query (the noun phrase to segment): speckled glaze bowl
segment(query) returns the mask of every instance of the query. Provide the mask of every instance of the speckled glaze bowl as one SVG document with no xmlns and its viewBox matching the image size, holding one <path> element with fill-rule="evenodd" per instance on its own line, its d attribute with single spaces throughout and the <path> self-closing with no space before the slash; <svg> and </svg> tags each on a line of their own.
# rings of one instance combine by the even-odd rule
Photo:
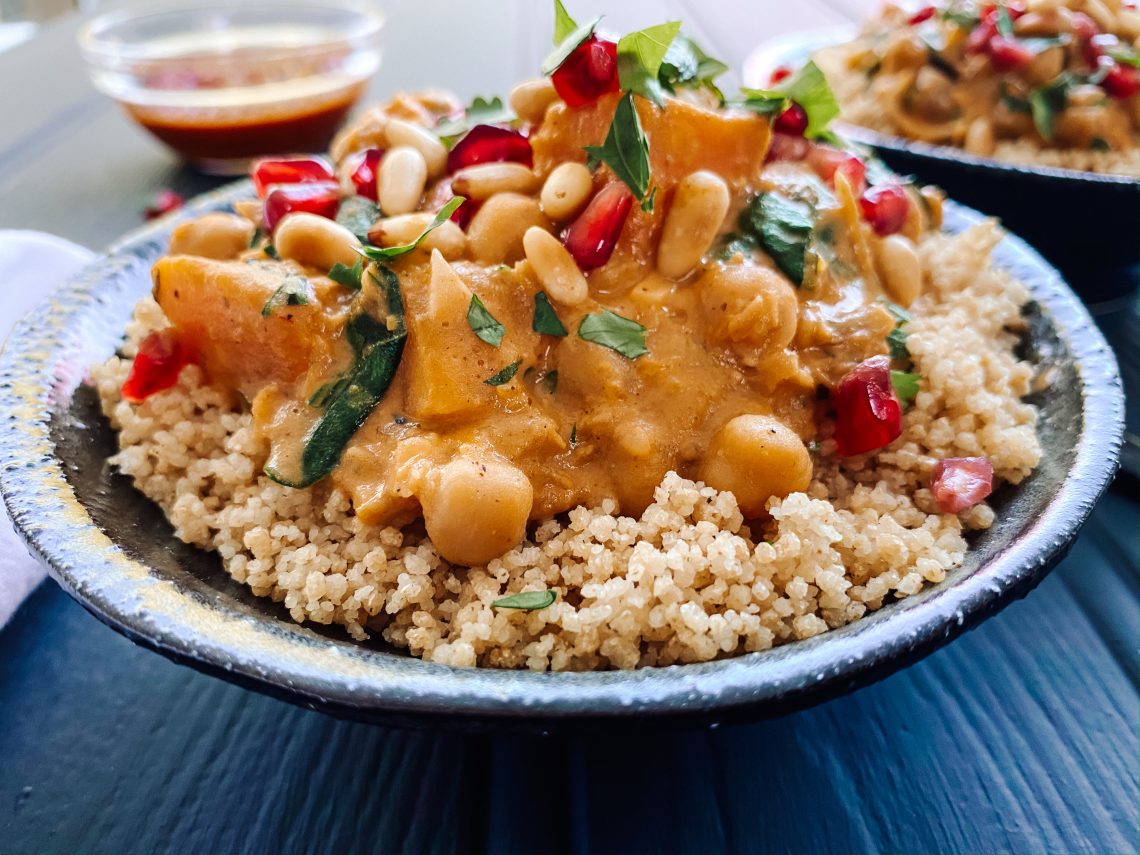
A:
<svg viewBox="0 0 1140 855">
<path fill-rule="evenodd" d="M 1033 588 L 1066 551 L 1116 470 L 1122 427 L 1122 394 L 1115 360 L 1080 301 L 1042 259 L 1014 236 L 1002 240 L 996 261 L 1028 284 L 1037 303 L 1029 310 L 1025 355 L 1050 372 L 1052 386 L 1034 401 L 1041 407 L 1042 464 L 1027 481 L 997 493 L 998 523 L 975 538 L 965 563 L 937 585 L 836 631 L 768 651 L 704 664 L 593 673 L 544 673 L 455 669 L 418 660 L 378 642 L 356 643 L 339 629 L 295 625 L 280 605 L 255 597 L 223 572 L 218 557 L 178 542 L 160 511 L 106 464 L 116 438 L 99 411 L 95 392 L 82 382 L 89 366 L 115 352 L 135 302 L 150 289 L 149 270 L 175 224 L 252 194 L 245 182 L 201 198 L 181 212 L 129 236 L 16 326 L 0 358 L 0 489 L 16 526 L 59 583 L 100 620 L 142 645 L 200 670 L 303 705 L 346 717 L 418 726 L 509 727 L 536 730 L 653 723 L 712 723 L 772 716 L 834 697 L 886 676 L 938 648 Z M 958 232 L 980 218 L 972 210 L 947 205 L 947 229 Z"/>
<path fill-rule="evenodd" d="M 1060 268 L 1077 292 L 1090 303 L 1111 299 L 1135 290 L 1140 254 L 1140 179 L 1059 168 L 1007 163 L 974 155 L 956 147 L 924 143 L 837 121 L 833 127 L 846 138 L 870 147 L 893 170 L 942 187 L 952 199 L 1001 219 L 1005 226 L 1038 249 L 1051 263 Z M 764 88 L 773 69 L 782 65 L 798 68 L 820 49 L 852 40 L 857 30 L 842 26 L 794 33 L 765 42 L 746 59 L 742 71 L 745 85 Z"/>
</svg>

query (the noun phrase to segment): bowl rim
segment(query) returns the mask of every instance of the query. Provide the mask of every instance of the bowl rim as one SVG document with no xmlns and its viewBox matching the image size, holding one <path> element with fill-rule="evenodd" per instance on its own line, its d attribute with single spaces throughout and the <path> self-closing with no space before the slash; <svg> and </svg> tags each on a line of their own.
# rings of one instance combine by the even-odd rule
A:
<svg viewBox="0 0 1140 855">
<path fill-rule="evenodd" d="M 994 171 L 1013 177 L 1040 181 L 1055 180 L 1090 182 L 1127 191 L 1140 190 L 1140 177 L 1067 168 L 1055 166 L 1005 161 L 974 154 L 956 146 L 929 143 L 879 131 L 837 119 L 832 127 L 843 136 L 861 144 L 920 157 L 953 161 L 961 164 Z M 797 31 L 766 40 L 749 53 L 741 67 L 744 86 L 762 86 L 768 73 L 777 65 L 799 62 L 819 50 L 850 40 L 858 34 L 858 25 L 841 24 L 832 26 Z"/>
<path fill-rule="evenodd" d="M 374 0 L 247 0 L 236 5 L 218 0 L 191 0 L 185 3 L 178 0 L 164 0 L 154 5 L 129 5 L 100 14 L 83 24 L 76 37 L 85 60 L 91 64 L 143 60 L 158 63 L 166 62 L 179 63 L 185 58 L 156 53 L 148 40 L 131 44 L 106 40 L 105 35 L 125 23 L 143 20 L 173 19 L 205 12 L 228 14 L 238 10 L 244 13 L 259 9 L 271 12 L 306 9 L 322 12 L 331 11 L 355 14 L 357 19 L 350 25 L 338 28 L 344 32 L 282 51 L 289 54 L 314 49 L 346 40 L 357 43 L 374 38 L 382 29 L 386 20 L 384 13 Z"/>
<path fill-rule="evenodd" d="M 1008 232 L 997 249 L 1004 266 L 1033 270 L 1032 295 L 1072 354 L 1081 394 L 1084 429 L 1078 437 L 1072 464 L 1048 507 L 994 557 L 963 578 L 931 587 L 932 594 L 901 601 L 839 629 L 770 650 L 710 662 L 622 671 L 545 673 L 448 667 L 359 645 L 342 645 L 299 625 L 226 611 L 224 602 L 210 604 L 147 572 L 94 524 L 74 494 L 49 436 L 56 389 L 77 382 L 86 366 L 60 369 L 69 348 L 67 333 L 101 311 L 101 284 L 134 265 L 149 264 L 176 223 L 251 196 L 248 180 L 202 196 L 182 210 L 132 232 L 15 326 L 0 356 L 0 436 L 0 492 L 19 534 L 65 589 L 103 621 L 132 639 L 180 662 L 255 689 L 342 716 L 371 720 L 472 721 L 514 728 L 639 717 L 765 717 L 801 708 L 877 680 L 938 648 L 1032 588 L 1063 555 L 1116 472 L 1123 433 L 1123 392 L 1115 358 L 1083 304 L 1034 250 Z M 948 202 L 947 217 L 957 231 L 984 218 L 975 211 Z M 60 382 L 59 371 L 80 372 L 72 381 Z"/>
</svg>

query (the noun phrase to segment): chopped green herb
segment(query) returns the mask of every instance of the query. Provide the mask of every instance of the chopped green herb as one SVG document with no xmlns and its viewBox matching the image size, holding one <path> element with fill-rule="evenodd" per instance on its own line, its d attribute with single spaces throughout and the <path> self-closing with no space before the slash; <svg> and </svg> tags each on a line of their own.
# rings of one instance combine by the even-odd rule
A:
<svg viewBox="0 0 1140 855">
<path fill-rule="evenodd" d="M 505 384 L 515 377 L 522 361 L 523 360 L 519 359 L 496 372 L 484 381 L 485 385 L 498 386 Z"/>
<path fill-rule="evenodd" d="M 620 88 L 648 98 L 660 107 L 664 106 L 665 91 L 660 82 L 659 75 L 663 61 L 669 48 L 680 29 L 680 20 L 658 25 L 624 35 L 619 39 L 617 47 L 617 61 Z"/>
<path fill-rule="evenodd" d="M 1099 137 L 1095 137 L 1091 140 L 1090 147 L 1093 151 L 1106 152 L 1111 150 L 1111 145 L 1103 138 Z"/>
<path fill-rule="evenodd" d="M 261 226 L 256 226 L 250 240 L 248 247 L 251 249 L 255 248 L 262 240 L 266 238 L 266 234 L 264 230 Z"/>
<path fill-rule="evenodd" d="M 296 306 L 310 303 L 314 296 L 309 283 L 305 277 L 299 276 L 288 276 L 281 285 L 276 289 L 263 306 L 261 313 L 263 317 L 269 317 L 275 309 L 284 306 Z"/>
<path fill-rule="evenodd" d="M 473 293 L 469 306 L 467 320 L 469 325 L 477 337 L 494 347 L 499 347 L 505 334 L 505 327 L 491 315 L 478 295 Z"/>
<path fill-rule="evenodd" d="M 535 307 L 532 322 L 532 330 L 543 335 L 566 336 L 568 331 L 556 313 L 545 292 L 540 291 L 535 294 Z"/>
<path fill-rule="evenodd" d="M 272 243 L 268 243 L 263 247 L 263 251 L 265 255 L 273 259 L 277 259 L 278 255 L 277 251 L 275 247 Z"/>
<path fill-rule="evenodd" d="M 340 262 L 336 262 L 328 272 L 328 278 L 346 287 L 360 291 L 363 272 L 363 257 L 358 257 L 354 265 L 350 267 Z"/>
<path fill-rule="evenodd" d="M 574 50 L 591 36 L 602 17 L 598 16 L 579 26 L 568 14 L 559 0 L 555 0 L 555 19 L 554 48 L 542 62 L 541 73 L 548 76 L 558 69 Z M 573 25 L 573 30 L 566 31 Z"/>
<path fill-rule="evenodd" d="M 1014 93 L 1009 88 L 1004 80 L 1000 83 L 999 96 L 1001 101 L 1010 112 L 1015 113 L 1031 113 L 1032 111 L 1029 100 Z"/>
<path fill-rule="evenodd" d="M 828 125 L 839 113 L 838 103 L 823 73 L 813 61 L 809 61 L 806 65 L 771 89 L 765 90 L 741 89 L 744 99 L 739 105 L 765 116 L 777 115 L 794 102 L 804 110 L 808 120 L 804 135 L 809 138 L 819 137 L 825 133 Z"/>
<path fill-rule="evenodd" d="M 906 344 L 909 333 L 900 326 L 897 326 L 887 335 L 886 339 L 890 352 L 891 360 L 909 361 L 910 355 Z"/>
<path fill-rule="evenodd" d="M 433 130 L 449 147 L 459 137 L 480 124 L 498 124 L 513 121 L 515 117 L 512 111 L 504 105 L 502 99 L 497 96 L 487 100 L 477 95 L 461 116 L 441 121 Z"/>
<path fill-rule="evenodd" d="M 534 611 L 546 608 L 553 604 L 557 598 L 557 593 L 551 589 L 542 591 L 528 591 L 498 599 L 491 603 L 493 608 L 514 609 L 528 611 Z"/>
<path fill-rule="evenodd" d="M 1064 110 L 1067 104 L 1069 91 L 1074 83 L 1074 76 L 1068 72 L 1064 72 L 1046 84 L 1031 91 L 1029 98 L 1029 103 L 1035 126 L 1042 137 L 1047 141 L 1053 140 L 1054 122 L 1056 114 Z"/>
<path fill-rule="evenodd" d="M 660 84 L 672 93 L 678 86 L 702 86 L 710 89 L 723 100 L 720 91 L 715 85 L 714 80 L 727 71 L 728 65 L 706 54 L 698 45 L 685 35 L 678 33 L 674 38 L 662 61 L 658 76 Z"/>
<path fill-rule="evenodd" d="M 391 329 L 368 314 L 360 313 L 351 319 L 345 332 L 356 353 L 356 362 L 343 380 L 327 395 L 325 412 L 305 438 L 300 473 L 294 478 L 280 471 L 276 464 L 276 455 L 272 453 L 264 470 L 270 478 L 287 486 L 306 487 L 326 477 L 337 464 L 349 440 L 371 413 L 388 388 L 399 364 L 407 335 L 403 319 L 404 312 L 398 277 L 389 269 L 381 266 L 379 273 L 385 281 L 377 283 L 382 290 L 388 314 L 396 319 L 395 327 Z"/>
<path fill-rule="evenodd" d="M 357 251 L 366 258 L 375 261 L 385 262 L 411 252 L 416 249 L 429 233 L 446 222 L 451 216 L 466 200 L 461 196 L 456 196 L 439 209 L 435 216 L 420 235 L 410 243 L 401 246 L 382 248 L 371 246 L 367 246 Z"/>
<path fill-rule="evenodd" d="M 358 195 L 346 198 L 341 202 L 336 215 L 336 222 L 346 228 L 355 235 L 363 242 L 367 242 L 367 236 L 371 227 L 380 218 L 381 213 L 377 204 L 367 197 Z"/>
<path fill-rule="evenodd" d="M 655 184 L 645 198 L 644 198 L 640 204 L 641 209 L 646 212 L 652 212 L 654 208 L 658 188 Z"/>
<path fill-rule="evenodd" d="M 601 313 L 588 315 L 582 319 L 578 329 L 578 334 L 580 338 L 609 348 L 630 359 L 636 359 L 648 353 L 645 342 L 647 329 L 639 323 L 617 314 L 606 308 Z"/>
<path fill-rule="evenodd" d="M 906 407 L 912 404 L 919 391 L 920 374 L 891 370 L 890 375 L 891 383 L 903 406 Z"/>
<path fill-rule="evenodd" d="M 795 200 L 775 192 L 768 192 L 757 197 L 744 214 L 752 232 L 757 235 L 764 250 L 768 253 L 779 268 L 797 285 L 804 285 L 807 250 L 812 238 L 814 226 L 811 208 L 806 202 Z"/>
<path fill-rule="evenodd" d="M 604 163 L 633 191 L 637 199 L 643 199 L 648 193 L 650 176 L 649 144 L 641 125 L 631 91 L 627 93 L 618 103 L 605 140 L 601 146 L 586 146 L 585 150 L 591 158 Z"/>
<path fill-rule="evenodd" d="M 576 422 L 572 427 L 572 429 L 568 440 L 569 446 L 572 450 L 578 444 L 577 433 L 577 427 Z"/>
</svg>

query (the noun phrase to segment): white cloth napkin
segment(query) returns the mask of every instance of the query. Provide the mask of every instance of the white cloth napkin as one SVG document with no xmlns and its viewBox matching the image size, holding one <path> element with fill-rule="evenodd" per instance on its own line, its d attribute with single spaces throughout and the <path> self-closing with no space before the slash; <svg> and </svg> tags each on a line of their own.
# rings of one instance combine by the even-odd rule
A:
<svg viewBox="0 0 1140 855">
<path fill-rule="evenodd" d="M 88 263 L 95 256 L 90 250 L 53 235 L 26 230 L 0 230 L 0 343 L 5 339 L 15 322 L 60 284 Z M 45 571 L 28 553 L 0 503 L 0 629 L 4 626 L 24 599 L 44 577 Z"/>
</svg>

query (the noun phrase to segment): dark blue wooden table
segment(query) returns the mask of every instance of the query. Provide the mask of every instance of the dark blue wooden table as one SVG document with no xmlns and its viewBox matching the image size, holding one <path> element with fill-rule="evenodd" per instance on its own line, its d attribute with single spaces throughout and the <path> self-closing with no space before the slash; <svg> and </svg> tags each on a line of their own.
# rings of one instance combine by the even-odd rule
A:
<svg viewBox="0 0 1140 855">
<path fill-rule="evenodd" d="M 876 685 L 794 716 L 719 730 L 568 737 L 477 736 L 400 731 L 339 721 L 207 678 L 132 645 L 94 620 L 50 582 L 39 588 L 0 634 L 0 853 L 607 852 L 1131 853 L 1140 850 L 1140 498 L 1135 481 L 1121 479 L 1104 499 L 1065 562 L 1030 596 L 926 660 Z M 148 195 L 165 185 L 193 194 L 215 183 L 182 169 L 87 87 L 71 47 L 76 21 L 64 21 L 0 61 L 0 227 L 41 227 L 98 248 L 134 225 Z M 535 66 L 546 45 L 547 9 L 509 0 L 449 7 L 447 16 L 423 16 L 424 3 L 389 2 L 390 48 L 375 92 L 454 79 L 464 69 L 462 93 L 501 91 Z M 615 29 L 682 16 L 707 44 L 736 64 L 764 33 L 835 22 L 854 12 L 863 0 L 700 4 L 675 0 L 656 12 L 650 3 L 609 3 Z M 425 27 L 446 30 L 447 60 L 424 55 Z M 522 45 L 501 62 L 488 44 Z"/>
</svg>

